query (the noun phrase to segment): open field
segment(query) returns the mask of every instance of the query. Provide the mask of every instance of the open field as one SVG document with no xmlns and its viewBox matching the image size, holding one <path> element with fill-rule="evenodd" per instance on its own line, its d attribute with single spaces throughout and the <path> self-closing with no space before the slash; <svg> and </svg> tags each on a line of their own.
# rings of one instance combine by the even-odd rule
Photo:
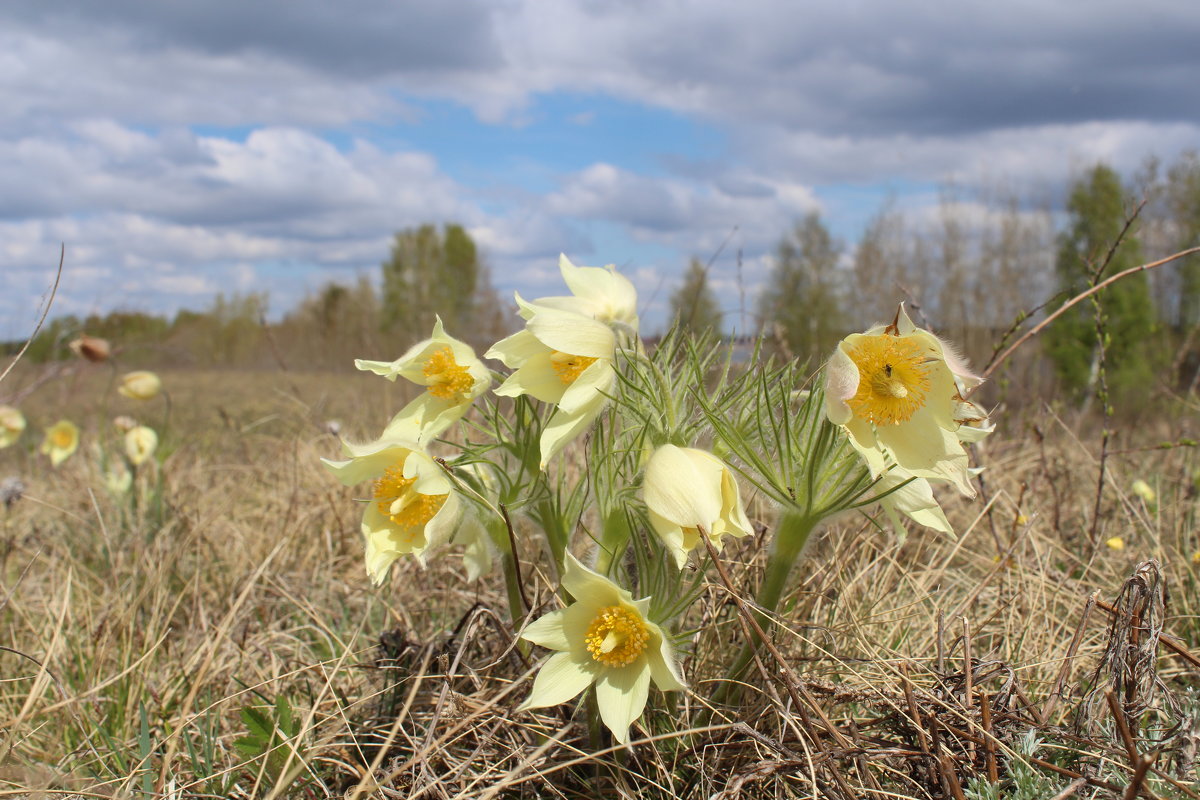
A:
<svg viewBox="0 0 1200 800">
<path fill-rule="evenodd" d="M 1193 762 L 1200 739 L 1200 662 L 1187 652 L 1200 642 L 1200 453 L 1195 446 L 1153 448 L 1197 433 L 1197 406 L 1173 401 L 1152 418 L 1116 423 L 1097 505 L 1100 419 L 1062 416 L 1043 407 L 997 414 L 998 432 L 976 448 L 983 490 L 973 502 L 939 494 L 958 539 L 915 528 L 903 544 L 858 514 L 821 527 L 789 586 L 774 641 L 783 663 L 765 655 L 740 704 L 708 710 L 730 645 L 742 641 L 737 606 L 714 574 L 687 622 L 701 631 L 682 664 L 690 689 L 667 701 L 654 693 L 629 750 L 598 750 L 576 705 L 517 713 L 539 658 L 513 647 L 502 580 L 495 574 L 467 584 L 458 558 L 399 561 L 384 586 L 375 589 L 364 572 L 356 490 L 338 485 L 318 462 L 339 452 L 326 422 L 339 419 L 343 435 L 365 441 L 407 398 L 404 387 L 367 375 L 284 372 L 162 372 L 171 411 L 161 399 L 139 405 L 112 392 L 108 367 L 95 364 L 44 386 L 23 403 L 31 428 L 17 446 L 0 451 L 0 478 L 20 474 L 27 491 L 0 519 L 0 797 L 36 790 L 89 797 L 595 797 L 985 797 L 1122 796 L 1145 752 L 1162 749 L 1136 782 L 1152 797 L 1195 797 L 1200 791 Z M 116 447 L 110 418 L 128 413 L 166 432 L 156 461 L 143 466 L 126 496 L 106 490 L 96 443 Z M 86 433 L 79 452 L 54 471 L 36 451 L 40 428 L 63 416 L 78 420 Z M 760 577 L 765 535 L 728 544 L 722 557 L 734 587 L 753 587 Z M 545 555 L 517 536 L 531 605 L 554 607 Z M 1112 607 L 1139 563 L 1143 580 L 1124 597 L 1140 616 L 1123 631 L 1091 597 Z M 1141 725 L 1126 743 L 1102 692 L 1109 686 Z M 751 497 L 748 514 L 766 530 L 775 523 L 770 504 Z M 1000 795 L 968 784 L 989 775 L 1008 783 Z M 1041 775 L 1047 794 L 1014 794 L 1015 784 L 1034 785 Z M 1130 491 L 1135 478 L 1155 489 L 1152 502 Z M 22 366 L 11 386 L 32 382 L 35 368 Z"/>
</svg>

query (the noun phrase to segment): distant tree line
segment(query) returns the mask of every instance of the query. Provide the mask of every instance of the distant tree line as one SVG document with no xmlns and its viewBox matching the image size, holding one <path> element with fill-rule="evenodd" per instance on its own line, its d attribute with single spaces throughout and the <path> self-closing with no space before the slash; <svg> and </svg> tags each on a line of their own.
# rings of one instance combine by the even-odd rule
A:
<svg viewBox="0 0 1200 800">
<path fill-rule="evenodd" d="M 389 258 L 382 263 L 378 284 L 363 274 L 351 286 L 331 282 L 311 294 L 276 323 L 267 324 L 268 296 L 264 293 L 217 295 L 207 310 L 180 310 L 173 318 L 140 312 L 116 311 L 103 315 L 57 317 L 47 322 L 25 355 L 33 363 L 72 359 L 69 343 L 83 333 L 111 341 L 118 359 L 135 354 L 139 365 L 162 368 L 174 366 L 259 368 L 286 364 L 289 369 L 352 369 L 353 358 L 389 359 L 397 357 L 410 345 L 430 335 L 436 314 L 441 316 L 448 332 L 483 349 L 507 333 L 512 310 L 498 298 L 476 244 L 460 224 L 424 225 L 395 233 Z M 0 351 L 15 355 L 23 342 L 0 344 Z"/>
<path fill-rule="evenodd" d="M 1076 177 L 1065 198 L 1021 196 L 1003 188 L 987 187 L 968 193 L 953 186 L 944 188 L 936 208 L 903 212 L 891 201 L 878 210 L 853 248 L 836 239 L 818 214 L 805 216 L 780 238 L 752 314 L 770 353 L 807 360 L 815 369 L 845 334 L 891 318 L 899 301 L 907 301 L 914 318 L 958 343 L 977 366 L 987 362 L 999 340 L 1017 324 L 1031 325 L 1067 298 L 1128 267 L 1200 244 L 1200 156 L 1191 152 L 1167 167 L 1151 160 L 1127 182 L 1103 163 Z M 172 317 L 126 311 L 50 320 L 28 350 L 30 362 L 71 358 L 67 344 L 82 332 L 111 340 L 119 353 L 133 351 L 146 366 L 263 367 L 283 362 L 293 369 L 345 369 L 355 357 L 393 358 L 428 334 L 438 314 L 451 332 L 482 349 L 512 328 L 512 310 L 496 294 L 477 244 L 460 224 L 426 225 L 397 232 L 376 281 L 362 274 L 352 284 L 330 283 L 309 295 L 280 321 L 266 325 L 266 294 L 218 295 L 207 310 L 179 312 Z M 1080 401 L 1092 395 L 1101 374 L 1114 396 L 1141 394 L 1154 387 L 1196 389 L 1200 378 L 1200 258 L 1192 256 L 1168 267 L 1124 279 L 1055 322 L 996 385 L 1008 398 L 1054 396 Z M 670 297 L 670 315 L 682 328 L 723 334 L 729 329 L 711 279 L 715 266 L 694 257 Z M 0 348 L 14 354 L 22 342 L 9 342 Z"/>
<path fill-rule="evenodd" d="M 1001 338 L 1018 324 L 1032 325 L 1069 298 L 1123 270 L 1200 244 L 1200 157 L 1191 152 L 1166 169 L 1152 160 L 1127 184 L 1112 168 L 1099 163 L 1072 182 L 1064 203 L 988 187 L 968 195 L 952 187 L 945 188 L 935 210 L 905 213 L 889 202 L 874 216 L 853 250 L 835 240 L 818 214 L 809 214 L 779 240 L 756 306 L 756 327 L 764 334 L 767 351 L 808 360 L 816 368 L 843 336 L 891 318 L 899 301 L 907 302 L 915 318 L 960 344 L 975 365 L 987 363 Z M 1028 347 L 997 387 L 1009 399 L 1054 397 L 1080 403 L 1093 394 L 1103 369 L 1106 387 L 1114 398 L 1142 397 L 1155 388 L 1195 390 L 1200 379 L 1200 257 L 1192 256 L 1153 272 L 1135 274 L 1098 293 L 1095 303 L 1082 302 L 1048 328 L 1040 343 Z M 671 316 L 681 327 L 725 329 L 707 269 L 695 258 L 670 302 Z"/>
</svg>

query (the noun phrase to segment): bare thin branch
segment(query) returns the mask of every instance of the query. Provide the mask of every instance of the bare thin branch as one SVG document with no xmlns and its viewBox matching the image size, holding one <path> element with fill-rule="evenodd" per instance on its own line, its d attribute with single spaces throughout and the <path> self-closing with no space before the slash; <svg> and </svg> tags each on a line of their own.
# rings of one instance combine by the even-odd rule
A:
<svg viewBox="0 0 1200 800">
<path fill-rule="evenodd" d="M 60 248 L 60 260 L 58 265 L 54 282 L 51 289 L 50 295 L 43 309 L 40 317 L 33 331 L 17 355 L 0 376 L 0 382 L 2 382 L 24 355 L 39 332 L 47 317 L 52 306 L 61 279 L 65 258 L 65 243 L 61 243 Z"/>
</svg>

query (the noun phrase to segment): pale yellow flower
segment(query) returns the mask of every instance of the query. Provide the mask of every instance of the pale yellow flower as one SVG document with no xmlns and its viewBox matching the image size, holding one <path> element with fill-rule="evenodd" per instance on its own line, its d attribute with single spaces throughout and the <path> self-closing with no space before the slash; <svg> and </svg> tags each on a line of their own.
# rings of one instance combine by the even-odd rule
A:
<svg viewBox="0 0 1200 800">
<path fill-rule="evenodd" d="M 952 482 L 964 495 L 975 496 L 969 480 L 968 459 L 961 442 L 978 441 L 992 431 L 982 410 L 963 399 L 963 393 L 980 382 L 946 343 L 912 323 L 901 304 L 894 323 L 849 336 L 838 345 L 826 368 L 826 412 L 831 421 L 845 428 L 858 451 L 879 450 L 910 476 Z"/>
<path fill-rule="evenodd" d="M 151 428 L 144 426 L 137 426 L 126 432 L 124 439 L 125 452 L 130 462 L 135 466 L 139 466 L 146 461 L 154 454 L 159 442 L 157 433 Z"/>
<path fill-rule="evenodd" d="M 79 445 L 80 433 L 79 428 L 72 422 L 65 420 L 61 420 L 45 430 L 45 437 L 39 451 L 49 456 L 53 466 L 58 466 L 75 452 Z"/>
<path fill-rule="evenodd" d="M 5 405 L 0 405 L 0 449 L 10 446 L 18 440 L 28 424 L 23 415 L 17 408 Z"/>
<path fill-rule="evenodd" d="M 129 372 L 123 376 L 118 387 L 118 392 L 124 396 L 139 400 L 150 400 L 158 396 L 162 389 L 162 384 L 160 379 L 155 373 L 145 370 Z"/>
<path fill-rule="evenodd" d="M 604 267 L 577 267 L 564 255 L 560 255 L 560 272 L 572 295 L 537 298 L 533 304 L 573 312 L 636 334 L 638 329 L 637 294 L 634 285 L 611 265 Z"/>
<path fill-rule="evenodd" d="M 709 452 L 692 448 L 682 448 L 668 444 L 657 449 L 647 462 L 643 487 L 643 496 L 648 509 L 651 526 L 673 554 L 679 569 L 685 564 L 689 553 L 702 544 L 701 529 L 718 551 L 722 548 L 725 536 L 743 537 L 753 532 L 745 513 L 736 479 L 725 464 Z"/>
<path fill-rule="evenodd" d="M 137 420 L 127 415 L 119 415 L 112 420 L 112 424 L 119 430 L 124 433 L 126 433 L 139 425 L 138 424 Z"/>
<path fill-rule="evenodd" d="M 105 485 L 107 490 L 114 495 L 122 495 L 129 491 L 132 486 L 133 476 L 119 460 L 115 460 L 105 474 Z"/>
<path fill-rule="evenodd" d="M 1106 540 L 1107 547 L 1115 551 L 1122 551 L 1125 547 L 1125 543 L 1122 537 L 1114 536 Z"/>
<path fill-rule="evenodd" d="M 490 373 L 469 345 L 446 334 L 438 316 L 430 338 L 413 346 L 397 360 L 390 362 L 355 360 L 358 369 L 372 372 L 393 381 L 399 376 L 425 387 L 425 391 L 395 416 L 383 437 L 415 433 L 419 443 L 424 443 L 438 436 L 464 415 L 475 399 L 485 392 L 491 383 Z"/>
<path fill-rule="evenodd" d="M 495 344 L 485 356 L 497 358 L 514 371 L 495 392 L 503 396 L 529 395 L 543 402 L 556 404 L 558 408 L 543 430 L 540 443 L 542 469 L 570 441 L 589 427 L 601 412 L 616 383 L 615 369 L 616 335 L 607 324 L 573 312 L 526 302 L 518 294 L 517 301 L 527 321 L 525 328 Z"/>
<path fill-rule="evenodd" d="M 1139 497 L 1148 505 L 1154 504 L 1156 498 L 1156 493 L 1152 487 L 1148 485 L 1143 479 L 1137 479 L 1132 483 L 1131 488 L 1132 493 Z"/>
<path fill-rule="evenodd" d="M 650 598 L 633 601 L 631 594 L 607 578 L 587 568 L 567 552 L 561 584 L 576 601 L 563 609 L 551 612 L 527 626 L 520 636 L 528 641 L 558 652 L 548 658 L 536 676 L 530 695 L 517 710 L 554 706 L 571 700 L 595 682 L 597 704 L 603 721 L 618 742 L 627 743 L 629 727 L 644 711 L 651 680 L 664 692 L 684 689 L 671 643 L 661 627 L 648 619 Z"/>
<path fill-rule="evenodd" d="M 465 515 L 463 502 L 442 468 L 414 442 L 381 439 L 362 446 L 343 442 L 343 451 L 350 458 L 340 461 L 322 459 L 331 472 L 347 486 L 371 480 L 371 494 L 365 503 L 361 528 L 366 542 L 366 564 L 368 573 L 376 584 L 382 583 L 392 563 L 401 556 L 411 554 L 424 564 L 426 555 L 433 547 L 449 542 L 460 526 L 478 524 L 473 515 Z"/>
</svg>

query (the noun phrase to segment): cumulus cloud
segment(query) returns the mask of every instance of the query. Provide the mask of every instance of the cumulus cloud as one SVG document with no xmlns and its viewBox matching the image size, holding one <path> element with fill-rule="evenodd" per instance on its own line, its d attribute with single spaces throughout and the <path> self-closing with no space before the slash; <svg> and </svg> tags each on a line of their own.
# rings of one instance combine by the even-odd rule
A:
<svg viewBox="0 0 1200 800">
<path fill-rule="evenodd" d="M 70 279 L 61 310 L 103 302 L 177 303 L 215 287 L 237 287 L 291 269 L 293 294 L 328 269 L 375 269 L 393 230 L 421 222 L 453 220 L 466 224 L 489 255 L 500 287 L 551 282 L 558 250 L 591 255 L 613 234 L 645 247 L 654 268 L 637 280 L 647 295 L 692 254 L 710 255 L 737 229 L 733 244 L 743 254 L 741 284 L 730 270 L 714 276 L 727 297 L 764 272 L 773 243 L 798 217 L 821 206 L 822 185 L 1059 180 L 1099 159 L 1130 172 L 1149 153 L 1169 158 L 1200 140 L 1200 10 L 1186 0 L 1155 0 L 1139 5 L 1099 0 L 1086 8 L 1021 0 L 1017 5 L 971 0 L 954 5 L 866 3 L 808 6 L 768 0 L 666 0 L 656 3 L 520 0 L 355 4 L 349 9 L 314 0 L 190 3 L 68 2 L 0 5 L 0 230 L 0 268 L 15 291 L 0 295 L 0 313 L 24 320 L 66 240 Z M 484 197 L 438 162 L 436 149 L 397 143 L 395 125 L 422 125 L 428 100 L 463 104 L 481 120 L 471 157 L 476 176 L 488 167 L 488 125 L 517 126 L 537 117 L 539 101 L 557 95 L 604 97 L 678 114 L 723 136 L 720 151 L 701 158 L 675 154 L 656 160 L 653 174 L 614 158 L 559 165 L 546 196 L 517 191 Z M 602 121 L 597 111 L 572 108 L 563 123 L 581 133 Z"/>
<path fill-rule="evenodd" d="M 1159 123 L 1137 120 L 1112 122 L 1087 122 L 992 130 L 968 135 L 910 136 L 906 135 L 834 136 L 777 128 L 740 132 L 739 143 L 755 165 L 765 167 L 768 162 L 789 173 L 804 174 L 816 183 L 861 182 L 886 176 L 892 179 L 981 183 L 997 180 L 1029 185 L 1052 179 L 1061 182 L 1075 172 L 1102 161 L 1129 173 L 1151 155 L 1170 158 L 1200 142 L 1200 123 Z"/>
<path fill-rule="evenodd" d="M 636 238 L 695 252 L 711 251 L 721 243 L 733 228 L 739 229 L 741 241 L 758 250 L 778 237 L 795 219 L 820 207 L 810 188 L 799 184 L 740 176 L 718 176 L 711 181 L 643 176 L 607 163 L 597 163 L 567 177 L 560 189 L 546 197 L 545 206 L 552 214 L 579 219 L 596 219 L 618 223 L 628 228 Z"/>
<path fill-rule="evenodd" d="M 22 319 L 29 292 L 40 288 L 60 242 L 67 243 L 66 271 L 56 312 L 94 311 L 90 304 L 142 306 L 155 291 L 161 293 L 167 306 L 177 306 L 182 296 L 244 287 L 245 280 L 227 281 L 227 270 L 253 263 L 294 264 L 298 270 L 374 268 L 386 253 L 392 231 L 428 221 L 484 222 L 485 217 L 427 153 L 412 152 L 387 153 L 366 142 L 355 142 L 346 152 L 303 130 L 276 128 L 255 130 L 242 142 L 175 131 L 156 137 L 108 121 L 84 120 L 55 137 L 0 141 L 0 183 L 24 188 L 0 197 L 0 271 L 24 288 L 24 293 L 4 293 L 0 311 Z M 294 291 L 274 292 L 295 301 Z"/>
</svg>

